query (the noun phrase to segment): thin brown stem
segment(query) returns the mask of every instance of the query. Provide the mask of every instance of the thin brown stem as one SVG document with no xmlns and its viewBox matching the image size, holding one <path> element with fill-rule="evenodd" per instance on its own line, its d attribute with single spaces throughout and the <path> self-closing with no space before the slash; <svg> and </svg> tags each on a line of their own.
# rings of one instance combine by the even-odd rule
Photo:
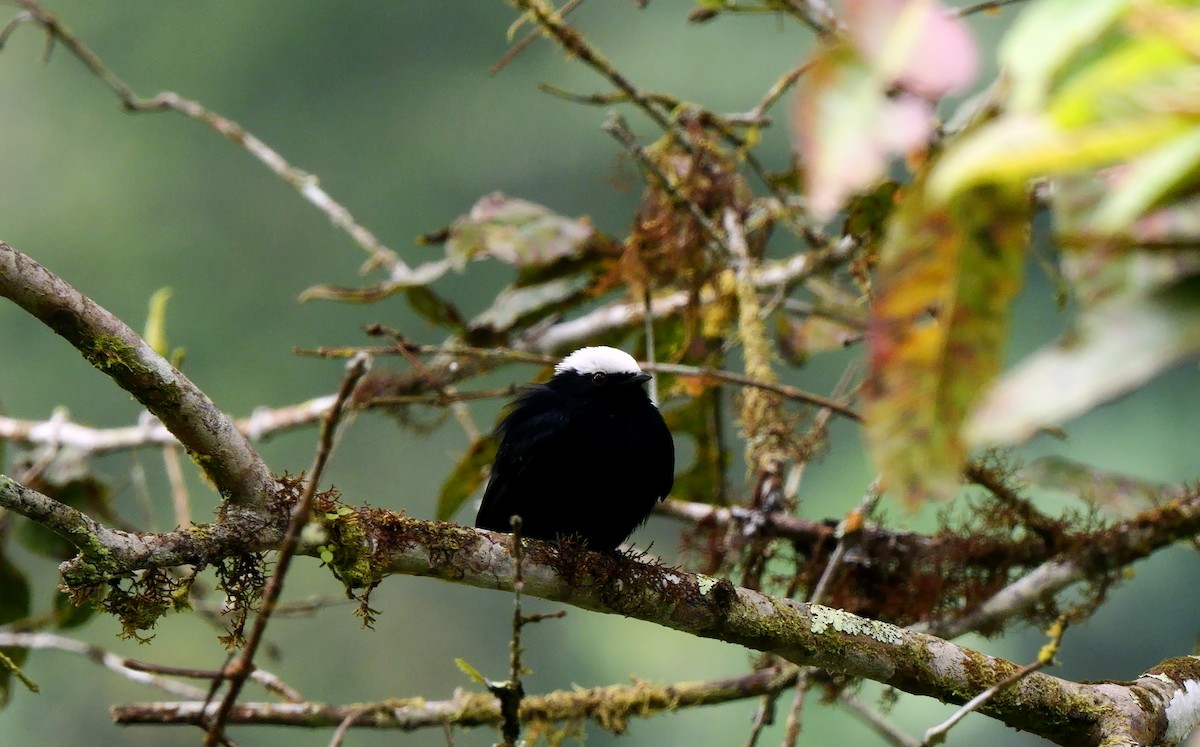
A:
<svg viewBox="0 0 1200 747">
<path fill-rule="evenodd" d="M 618 89 L 623 92 L 653 121 L 666 132 L 674 129 L 670 120 L 661 113 L 640 89 L 610 63 L 608 59 L 586 41 L 578 31 L 564 23 L 557 13 L 549 13 L 546 5 L 543 0 L 516 0 L 516 5 L 526 12 L 558 42 L 565 52 L 583 62 L 607 79 Z"/>
<path fill-rule="evenodd" d="M 321 187 L 316 177 L 291 165 L 276 151 L 237 123 L 210 110 L 199 103 L 169 91 L 163 91 L 149 98 L 141 98 L 118 76 L 78 37 L 61 23 L 58 18 L 33 0 L 13 0 L 25 9 L 30 18 L 46 31 L 51 43 L 57 41 L 67 48 L 85 67 L 108 86 L 118 97 L 127 111 L 136 113 L 170 110 L 207 125 L 247 152 L 283 180 L 291 185 L 311 204 L 323 212 L 335 226 L 344 231 L 361 247 L 371 254 L 367 268 L 381 266 L 387 269 L 394 280 L 412 276 L 413 271 L 369 230 L 356 221 L 348 209 L 336 201 Z M 8 24 L 0 34 L 0 46 L 17 22 L 27 20 L 19 17 Z"/>
<path fill-rule="evenodd" d="M 489 69 L 489 75 L 494 75 L 499 72 L 534 41 L 541 33 L 537 30 L 529 32 L 520 40 L 511 46 Z M 563 19 L 582 4 L 582 0 L 570 0 L 556 12 L 556 18 Z"/>
<path fill-rule="evenodd" d="M 318 484 L 332 451 L 337 428 L 345 407 L 358 382 L 369 370 L 370 358 L 362 353 L 350 361 L 333 405 L 324 417 L 318 444 L 318 449 L 304 489 L 292 512 L 288 528 L 279 551 L 274 570 L 264 591 L 262 606 L 241 654 L 227 668 L 229 685 L 213 718 L 206 728 L 205 746 L 210 747 L 223 738 L 226 722 L 241 690 L 253 670 L 253 661 L 282 591 L 285 578 L 298 545 L 301 531 L 309 519 Z"/>
</svg>

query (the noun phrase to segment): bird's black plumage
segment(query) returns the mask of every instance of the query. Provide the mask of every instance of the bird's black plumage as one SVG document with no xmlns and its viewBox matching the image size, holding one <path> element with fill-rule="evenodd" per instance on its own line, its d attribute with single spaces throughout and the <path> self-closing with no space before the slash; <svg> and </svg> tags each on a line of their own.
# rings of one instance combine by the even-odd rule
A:
<svg viewBox="0 0 1200 747">
<path fill-rule="evenodd" d="M 476 521 L 476 527 L 511 532 L 511 515 L 521 516 L 523 536 L 550 539 L 572 537 L 585 541 L 591 550 L 613 550 L 647 519 L 655 504 L 669 493 L 674 480 L 674 449 L 671 435 L 659 411 L 642 386 L 648 378 L 628 355 L 610 348 L 586 348 L 565 359 L 549 383 L 532 387 L 518 398 L 498 429 L 502 439 Z"/>
</svg>

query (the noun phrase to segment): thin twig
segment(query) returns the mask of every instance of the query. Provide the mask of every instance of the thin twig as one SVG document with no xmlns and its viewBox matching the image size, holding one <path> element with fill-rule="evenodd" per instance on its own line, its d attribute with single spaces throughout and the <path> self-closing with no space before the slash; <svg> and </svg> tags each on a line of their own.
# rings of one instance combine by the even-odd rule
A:
<svg viewBox="0 0 1200 747">
<path fill-rule="evenodd" d="M 812 604 L 821 604 L 832 580 L 841 565 L 847 551 L 858 545 L 862 538 L 862 532 L 881 496 L 878 479 L 871 484 L 857 507 L 838 523 L 838 542 L 808 600 Z M 813 670 L 806 666 L 798 675 L 792 704 L 785 725 L 782 747 L 795 747 L 800 734 L 802 709 Z"/>
<path fill-rule="evenodd" d="M 1025 0 L 986 0 L 986 1 L 956 9 L 952 12 L 957 16 L 964 17 L 975 13 L 992 10 L 996 10 L 1006 6 L 1015 4 Z"/>
<path fill-rule="evenodd" d="M 223 679 L 225 674 L 221 671 L 181 667 L 176 667 L 127 659 L 124 665 L 131 670 L 173 676 L 213 681 Z M 251 674 L 250 679 L 268 691 L 276 694 L 288 702 L 301 702 L 305 700 L 302 694 L 275 674 L 256 667 Z"/>
<path fill-rule="evenodd" d="M 838 542 L 809 598 L 810 603 L 821 604 L 831 582 L 841 564 L 846 552 L 859 544 L 863 536 L 863 532 L 881 496 L 878 478 L 870 486 L 858 506 L 839 522 L 837 531 Z"/>
<path fill-rule="evenodd" d="M 330 739 L 329 747 L 340 747 L 349 731 L 358 721 L 368 715 L 370 711 L 370 707 L 350 711 L 337 727 Z"/>
<path fill-rule="evenodd" d="M 859 423 L 863 417 L 846 404 L 784 384 L 758 380 L 745 375 L 719 369 L 667 363 L 653 363 L 646 361 L 640 364 L 648 372 L 719 381 L 771 391 L 786 398 L 818 406 Z M 557 357 L 507 348 L 478 348 L 461 346 L 411 345 L 411 349 L 424 354 L 444 354 L 468 357 L 550 365 L 559 362 Z M 295 349 L 296 354 L 323 357 L 348 357 L 361 352 L 387 352 L 386 348 L 373 347 L 369 348 L 340 347 L 335 348 Z"/>
<path fill-rule="evenodd" d="M 508 747 L 516 747 L 520 738 L 521 727 L 519 713 L 521 701 L 524 695 L 521 679 L 522 670 L 521 659 L 522 652 L 521 635 L 525 622 L 521 606 L 521 596 L 524 586 L 522 567 L 522 547 L 521 540 L 522 520 L 520 516 L 514 515 L 509 519 L 512 531 L 513 575 L 513 606 L 512 629 L 510 644 L 510 666 L 509 679 L 501 683 L 488 683 L 488 689 L 499 699 L 502 718 L 501 733 Z"/>
<path fill-rule="evenodd" d="M 293 187 L 311 204 L 323 212 L 336 227 L 346 232 L 358 245 L 372 255 L 365 269 L 381 266 L 387 269 L 394 281 L 413 276 L 413 271 L 369 230 L 357 222 L 349 211 L 321 188 L 316 177 L 291 165 L 277 152 L 237 123 L 210 110 L 199 103 L 169 91 L 163 91 L 149 98 L 141 98 L 119 77 L 78 37 L 64 26 L 55 16 L 33 0 L 13 0 L 23 7 L 51 38 L 59 41 L 96 76 L 109 86 L 121 101 L 126 110 L 134 113 L 170 110 L 207 125 L 244 150 Z M 11 32 L 12 22 L 3 31 Z"/>
<path fill-rule="evenodd" d="M 413 368 L 429 385 L 444 405 L 449 407 L 465 433 L 469 441 L 473 443 L 481 437 L 481 432 L 474 420 L 469 409 L 463 401 L 455 398 L 456 390 L 453 386 L 440 383 L 417 357 L 409 351 L 406 339 L 399 333 L 387 335 L 393 339 L 394 346 Z"/>
<path fill-rule="evenodd" d="M 768 90 L 761 100 L 750 110 L 744 116 L 745 121 L 752 122 L 762 122 L 766 120 L 766 113 L 814 64 L 814 60 L 809 60 L 792 69 L 779 78 Z"/>
<path fill-rule="evenodd" d="M 1026 677 L 1044 667 L 1047 663 L 1040 660 L 1023 667 L 973 698 L 956 711 L 952 716 L 942 723 L 927 730 L 921 747 L 930 747 L 945 741 L 945 734 L 968 714 L 978 709 L 997 695 Z"/>
<path fill-rule="evenodd" d="M 602 93 L 583 94 L 574 92 L 552 84 L 542 82 L 538 84 L 538 89 L 544 93 L 571 102 L 591 106 L 610 106 L 623 103 L 628 103 L 632 100 L 629 95 L 621 91 Z M 647 92 L 645 95 L 648 100 L 666 109 L 673 109 L 681 104 L 680 100 L 664 94 Z"/>
<path fill-rule="evenodd" d="M 623 92 L 652 120 L 665 131 L 671 131 L 675 129 L 670 121 L 654 106 L 645 93 L 635 86 L 600 53 L 586 41 L 580 33 L 566 24 L 555 14 L 548 14 L 539 0 L 516 0 L 516 5 L 526 12 L 558 42 L 565 52 L 583 62 L 607 79 L 617 88 Z"/>
<path fill-rule="evenodd" d="M 942 723 L 927 730 L 921 747 L 931 747 L 945 741 L 947 732 L 968 714 L 979 709 L 999 694 L 1031 674 L 1048 665 L 1055 663 L 1055 658 L 1061 646 L 1062 638 L 1068 626 L 1069 614 L 1064 614 L 1055 621 L 1047 632 L 1049 639 L 1039 652 L 1036 661 L 1023 667 L 970 700 Z"/>
<path fill-rule="evenodd" d="M 541 34 L 537 29 L 529 32 L 519 41 L 511 46 L 489 69 L 489 75 L 494 75 L 501 71 L 504 67 L 533 42 Z M 561 19 L 567 16 L 581 4 L 583 0 L 570 0 L 555 13 L 556 17 Z"/>
<path fill-rule="evenodd" d="M 652 293 L 648 285 L 644 290 L 643 297 L 646 311 L 643 322 L 647 362 L 652 366 L 656 360 L 656 353 L 653 317 L 651 313 Z M 657 378 L 652 378 L 649 384 L 649 394 L 651 401 L 657 405 L 659 401 L 659 390 Z"/>
<path fill-rule="evenodd" d="M 175 675 L 179 673 L 170 668 L 144 664 L 110 652 L 100 647 L 70 638 L 50 633 L 13 633 L 0 631 L 0 647 L 8 647 L 28 649 L 50 649 L 82 655 L 129 680 L 154 687 L 179 697 L 198 698 L 205 696 L 203 690 L 173 681 L 162 675 Z"/>
<path fill-rule="evenodd" d="M 712 241 L 728 253 L 729 249 L 726 239 L 714 223 L 695 202 L 682 195 L 670 179 L 653 159 L 648 156 L 623 118 L 614 112 L 611 116 L 600 128 L 611 135 L 652 175 L 658 186 L 677 206 L 685 208 L 693 217 Z"/>
<path fill-rule="evenodd" d="M 274 570 L 263 593 L 262 605 L 241 655 L 226 668 L 229 685 L 215 715 L 206 729 L 205 747 L 215 745 L 224 735 L 225 724 L 240 692 L 253 669 L 253 660 L 263 639 L 266 628 L 283 588 L 284 580 L 298 545 L 301 531 L 309 519 L 318 484 L 332 451 L 337 428 L 345 406 L 359 381 L 370 368 L 370 357 L 361 353 L 350 361 L 333 405 L 323 419 L 317 452 L 302 494 L 293 509 L 288 528 L 278 554 Z"/>
<path fill-rule="evenodd" d="M 174 444 L 163 445 L 162 451 L 164 466 L 170 487 L 175 517 L 175 526 L 186 528 L 192 524 L 190 506 L 190 495 L 185 481 L 179 456 L 179 447 Z"/>
<path fill-rule="evenodd" d="M 882 714 L 862 701 L 857 695 L 848 691 L 842 691 L 838 698 L 839 703 L 856 715 L 885 740 L 894 747 L 920 747 L 920 742 L 901 730 Z"/>
<path fill-rule="evenodd" d="M 841 28 L 839 21 L 827 3 L 822 0 L 782 0 L 782 5 L 800 20 L 806 24 L 821 37 L 829 36 Z"/>
</svg>

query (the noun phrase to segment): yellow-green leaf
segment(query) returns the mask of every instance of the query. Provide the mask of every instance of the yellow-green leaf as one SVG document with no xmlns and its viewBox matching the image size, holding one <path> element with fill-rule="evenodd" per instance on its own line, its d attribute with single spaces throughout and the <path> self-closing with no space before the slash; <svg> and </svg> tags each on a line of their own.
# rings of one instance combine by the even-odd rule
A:
<svg viewBox="0 0 1200 747">
<path fill-rule="evenodd" d="M 473 666 L 461 658 L 456 658 L 455 661 L 456 666 L 473 681 L 479 684 L 488 685 L 488 680 Z"/>
<path fill-rule="evenodd" d="M 153 293 L 149 302 L 149 309 L 143 338 L 150 347 L 160 355 L 166 357 L 169 353 L 169 345 L 166 333 L 166 317 L 167 305 L 172 293 L 171 288 L 163 287 Z"/>
<path fill-rule="evenodd" d="M 1125 231 L 1134 221 L 1152 208 L 1156 202 L 1200 168 L 1200 127 L 1196 127 L 1130 164 L 1096 209 L 1092 230 L 1111 234 Z"/>
<path fill-rule="evenodd" d="M 30 587 L 23 572 L 13 564 L 4 554 L 0 553 L 0 625 L 24 618 L 30 614 L 31 605 Z M 9 699 L 11 678 L 28 656 L 29 650 L 24 648 L 2 648 L 0 652 L 11 662 L 12 668 L 0 662 L 0 707 L 4 706 Z M 23 676 L 18 674 L 22 681 L 28 683 Z"/>
<path fill-rule="evenodd" d="M 497 447 L 495 439 L 483 437 L 473 441 L 444 482 L 439 495 L 436 514 L 438 520 L 449 521 L 459 509 L 482 484 L 486 476 L 488 466 L 494 461 Z"/>
<path fill-rule="evenodd" d="M 886 488 L 914 502 L 928 496 L 948 496 L 956 489 L 966 454 L 960 429 L 980 390 L 999 370 L 1012 299 L 1019 288 L 1030 212 L 1025 194 L 1019 190 L 979 189 L 962 195 L 947 204 L 928 202 L 919 179 L 897 208 L 883 242 L 869 330 L 870 368 L 865 409 L 867 441 Z"/>
<path fill-rule="evenodd" d="M 936 199 L 947 199 L 952 195 L 982 184 L 995 183 L 1017 188 L 1034 177 L 1083 171 L 1135 157 L 1189 131 L 1189 122 L 1182 116 L 1162 115 L 1105 123 L 1075 131 L 1060 129 L 1045 116 L 1011 116 L 985 124 L 962 139 L 949 145 L 930 178 L 930 191 Z"/>
<path fill-rule="evenodd" d="M 998 51 L 1002 65 L 1012 79 L 1011 106 L 1016 112 L 1031 112 L 1041 108 L 1063 69 L 1074 56 L 1093 45 L 1098 37 L 1115 24 L 1131 4 L 1131 0 L 1041 0 L 1026 5 L 1001 43 Z"/>
</svg>

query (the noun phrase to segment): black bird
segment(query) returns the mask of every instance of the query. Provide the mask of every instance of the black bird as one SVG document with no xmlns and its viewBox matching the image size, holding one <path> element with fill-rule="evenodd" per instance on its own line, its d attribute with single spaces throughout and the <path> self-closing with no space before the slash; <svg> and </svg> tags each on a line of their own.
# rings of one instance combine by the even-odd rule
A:
<svg viewBox="0 0 1200 747">
<path fill-rule="evenodd" d="M 522 518 L 522 536 L 545 539 L 572 538 L 585 541 L 589 550 L 612 551 L 648 518 L 655 504 L 669 493 L 674 481 L 674 448 L 670 431 L 642 385 L 650 379 L 631 355 L 610 347 L 588 347 L 575 351 L 555 367 L 555 374 L 546 384 L 534 386 L 517 398 L 498 428 L 502 439 L 476 521 L 478 528 L 510 532 L 513 514 Z"/>
</svg>

